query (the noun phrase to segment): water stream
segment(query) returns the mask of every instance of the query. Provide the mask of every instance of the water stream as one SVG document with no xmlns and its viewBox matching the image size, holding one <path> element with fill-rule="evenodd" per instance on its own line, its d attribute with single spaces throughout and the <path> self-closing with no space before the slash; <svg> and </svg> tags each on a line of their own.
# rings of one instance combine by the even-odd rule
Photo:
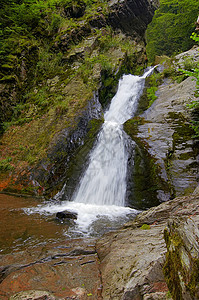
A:
<svg viewBox="0 0 199 300">
<path fill-rule="evenodd" d="M 33 208 L 25 209 L 28 214 L 34 213 L 45 214 L 53 214 L 59 211 L 66 210 L 73 211 L 78 213 L 78 218 L 73 226 L 71 226 L 67 234 L 86 234 L 93 235 L 105 232 L 119 226 L 130 218 L 136 215 L 138 211 L 125 206 L 127 166 L 128 156 L 128 147 L 129 139 L 127 135 L 123 130 L 123 123 L 134 115 L 137 107 L 139 98 L 142 93 L 145 82 L 145 78 L 153 71 L 150 69 L 141 76 L 125 75 L 120 79 L 118 89 L 116 94 L 113 98 L 109 107 L 104 116 L 105 121 L 99 134 L 94 147 L 90 154 L 88 167 L 81 179 L 79 185 L 73 195 L 71 201 L 59 201 L 59 197 L 63 194 L 64 189 L 56 195 L 56 201 Z"/>
</svg>

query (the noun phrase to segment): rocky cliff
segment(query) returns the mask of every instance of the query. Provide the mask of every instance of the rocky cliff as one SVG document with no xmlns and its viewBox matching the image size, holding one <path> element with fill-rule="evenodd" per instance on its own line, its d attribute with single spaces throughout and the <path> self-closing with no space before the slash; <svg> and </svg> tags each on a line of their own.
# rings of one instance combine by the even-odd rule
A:
<svg viewBox="0 0 199 300">
<path fill-rule="evenodd" d="M 22 193 L 29 193 L 53 195 L 63 184 L 69 176 L 67 172 L 68 164 L 72 157 L 76 156 L 77 151 L 88 152 L 90 145 L 85 146 L 86 150 L 82 149 L 86 142 L 86 137 L 94 137 L 100 125 L 100 121 L 90 122 L 94 119 L 102 120 L 103 116 L 101 104 L 104 108 L 114 92 L 118 79 L 124 71 L 135 73 L 137 67 L 142 68 L 144 61 L 144 33 L 147 25 L 151 20 L 156 6 L 155 2 L 146 0 L 138 1 L 110 1 L 106 3 L 97 3 L 90 7 L 74 5 L 69 7 L 59 6 L 55 12 L 58 20 L 62 20 L 60 24 L 51 26 L 48 20 L 54 15 L 45 15 L 46 28 L 42 19 L 34 30 L 33 36 L 27 39 L 16 37 L 16 46 L 6 58 L 9 62 L 2 72 L 3 76 L 0 83 L 1 126 L 5 130 L 1 137 L 1 165 L 0 189 Z"/>
<path fill-rule="evenodd" d="M 188 194 L 194 190 L 198 183 L 198 140 L 193 138 L 194 132 L 191 127 L 192 111 L 188 108 L 189 104 L 197 98 L 195 94 L 196 86 L 196 80 L 190 77 L 186 78 L 180 82 L 172 79 L 172 76 L 163 79 L 156 92 L 156 99 L 150 107 L 143 113 L 133 119 L 127 121 L 124 126 L 126 131 L 137 143 L 140 150 L 140 155 L 138 152 L 138 163 L 142 158 L 142 151 L 145 151 L 145 156 L 148 156 L 148 165 L 151 166 L 151 174 L 149 174 L 138 165 L 137 174 L 146 173 L 146 178 L 150 175 L 151 182 L 150 186 L 148 178 L 148 191 L 144 187 L 148 199 L 148 193 L 151 188 L 156 192 L 158 198 L 162 201 L 166 201 L 177 196 Z M 185 60 L 181 59 L 186 56 L 186 59 L 194 59 L 198 63 L 198 46 L 178 56 L 174 59 L 173 66 L 167 66 L 167 70 L 173 68 L 173 70 L 183 68 Z M 165 71 L 163 66 L 159 65 L 157 72 L 164 73 Z M 134 196 L 138 190 L 135 184 L 132 190 Z M 132 171 L 134 178 L 136 175 L 136 169 Z"/>
</svg>

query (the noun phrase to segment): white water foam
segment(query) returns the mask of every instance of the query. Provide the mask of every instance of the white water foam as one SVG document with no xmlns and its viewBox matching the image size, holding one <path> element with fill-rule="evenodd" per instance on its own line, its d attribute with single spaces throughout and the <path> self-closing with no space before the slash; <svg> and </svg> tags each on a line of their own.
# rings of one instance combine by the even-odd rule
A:
<svg viewBox="0 0 199 300">
<path fill-rule="evenodd" d="M 78 213 L 78 218 L 75 222 L 70 224 L 70 229 L 65 233 L 69 236 L 74 236 L 91 235 L 95 236 L 103 233 L 109 230 L 117 228 L 134 217 L 139 211 L 132 209 L 128 207 L 124 207 L 113 205 L 110 206 L 106 205 L 104 206 L 100 205 L 79 203 L 66 201 L 62 201 L 55 203 L 51 202 L 44 205 L 39 205 L 34 208 L 25 208 L 24 210 L 26 214 L 39 214 L 43 215 L 47 217 L 54 215 L 58 212 L 66 210 L 72 212 Z"/>
<path fill-rule="evenodd" d="M 74 222 L 76 223 L 75 230 L 85 234 L 96 232 L 97 233 L 102 232 L 101 227 L 109 226 L 114 228 L 116 220 L 118 224 L 128 220 L 127 215 L 134 216 L 139 212 L 128 207 L 124 207 L 126 194 L 126 180 L 128 153 L 127 152 L 128 137 L 121 127 L 123 123 L 133 116 L 136 110 L 139 98 L 143 90 L 145 79 L 153 70 L 148 70 L 142 77 L 130 75 L 124 75 L 119 82 L 118 90 L 116 94 L 113 98 L 109 110 L 104 114 L 105 121 L 100 132 L 95 146 L 90 155 L 90 163 L 81 180 L 79 186 L 70 202 L 64 201 L 57 203 L 53 203 L 26 210 L 27 213 L 53 214 L 59 211 L 67 210 L 78 213 L 78 219 Z M 59 199 L 60 194 L 64 195 L 62 191 L 54 198 Z"/>
</svg>

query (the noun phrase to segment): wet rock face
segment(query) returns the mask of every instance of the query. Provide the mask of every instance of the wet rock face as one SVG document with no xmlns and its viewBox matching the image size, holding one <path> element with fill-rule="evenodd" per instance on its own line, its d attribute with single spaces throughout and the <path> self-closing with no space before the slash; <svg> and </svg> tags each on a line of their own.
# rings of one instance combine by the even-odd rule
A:
<svg viewBox="0 0 199 300">
<path fill-rule="evenodd" d="M 143 180 L 148 177 L 153 180 L 148 180 L 148 184 L 141 185 L 147 188 L 144 190 L 151 194 L 150 189 L 155 192 L 159 201 L 166 201 L 177 196 L 188 194 L 194 190 L 197 185 L 198 179 L 198 162 L 199 156 L 198 145 L 198 141 L 193 139 L 194 132 L 191 126 L 191 121 L 193 117 L 191 110 L 187 106 L 195 99 L 196 82 L 194 78 L 189 77 L 180 83 L 174 82 L 170 79 L 166 78 L 158 88 L 156 94 L 157 98 L 149 108 L 145 112 L 134 118 L 127 121 L 124 125 L 124 129 L 132 138 L 136 142 L 139 149 L 139 153 L 145 152 L 145 158 L 148 157 L 147 162 L 150 166 L 149 171 L 142 172 L 142 164 L 138 164 L 138 168 L 134 167 L 133 171 L 130 170 L 132 178 L 134 178 L 135 185 L 131 189 L 133 196 L 137 191 L 137 187 L 141 184 L 135 182 L 140 174 L 142 174 Z M 189 51 L 182 53 L 175 57 L 172 67 L 176 70 L 184 67 L 187 59 L 196 63 L 198 60 L 198 47 L 194 47 Z M 158 72 L 162 73 L 165 66 L 164 64 L 157 66 Z M 138 190 L 138 194 L 144 199 L 145 195 Z M 137 155 L 139 160 L 144 162 L 141 155 Z"/>
<path fill-rule="evenodd" d="M 120 29 L 127 34 L 143 36 L 147 26 L 151 21 L 155 10 L 157 7 L 154 2 L 155 1 L 151 2 L 146 0 L 141 1 L 131 0 L 126 1 L 122 0 L 123 1 L 112 0 L 114 1 L 110 1 L 109 7 L 111 11 L 108 17 L 108 22 L 112 27 L 116 29 Z"/>
<path fill-rule="evenodd" d="M 73 180 L 73 181 L 69 186 L 72 188 L 67 192 L 71 197 L 71 191 L 74 187 L 82 171 L 83 166 L 83 162 L 86 158 L 91 147 L 92 147 L 93 139 L 96 135 L 99 130 L 102 123 L 102 109 L 101 105 L 99 101 L 99 96 L 96 91 L 92 100 L 88 104 L 84 111 L 77 121 L 78 123 L 76 129 L 70 128 L 65 129 L 56 136 L 56 140 L 51 141 L 51 147 L 49 147 L 47 159 L 43 160 L 41 164 L 32 170 L 32 179 L 35 182 L 39 182 L 46 187 L 46 195 L 54 195 L 63 185 L 63 181 Z M 83 147 L 81 159 L 83 161 L 78 161 L 77 157 L 75 156 L 77 152 L 81 150 Z M 73 173 L 73 178 L 70 178 L 71 175 L 69 166 L 70 162 L 74 165 L 73 169 L 75 169 Z"/>
<path fill-rule="evenodd" d="M 140 119 L 135 126 L 131 124 L 131 120 L 125 123 L 128 128 L 128 122 L 132 129 L 130 132 L 140 147 L 145 149 L 153 161 L 154 169 L 156 173 L 160 176 L 161 180 L 165 186 L 165 191 L 163 188 L 163 192 L 159 191 L 158 198 L 162 201 L 192 192 L 197 185 L 197 178 L 198 166 L 197 159 L 198 153 L 197 146 L 192 137 L 194 133 L 190 126 L 190 121 L 191 117 L 187 105 L 190 101 L 194 99 L 195 82 L 192 78 L 188 78 L 179 84 L 167 80 L 159 87 L 156 100 L 146 112 L 140 116 Z"/>
<path fill-rule="evenodd" d="M 181 299 L 188 300 L 195 299 L 199 299 L 199 241 L 198 239 L 199 235 L 199 231 L 197 226 L 195 222 L 191 218 L 181 217 L 177 217 L 179 218 L 171 219 L 168 223 L 168 227 L 164 233 L 167 249 L 166 262 L 164 266 L 164 272 L 167 283 L 174 300 Z"/>
<path fill-rule="evenodd" d="M 197 184 L 196 178 L 197 170 L 196 153 L 194 147 L 194 142 L 192 138 L 193 132 L 190 126 L 190 116 L 186 105 L 194 98 L 195 82 L 192 78 L 188 78 L 179 84 L 175 83 L 166 83 L 161 86 L 160 87 L 157 94 L 158 98 L 148 110 L 143 115 L 146 123 L 140 126 L 138 130 L 138 138 L 147 143 L 149 153 L 157 159 L 157 163 L 161 168 L 161 177 L 170 184 L 172 196 L 185 194 L 188 192 L 193 191 Z"/>
</svg>

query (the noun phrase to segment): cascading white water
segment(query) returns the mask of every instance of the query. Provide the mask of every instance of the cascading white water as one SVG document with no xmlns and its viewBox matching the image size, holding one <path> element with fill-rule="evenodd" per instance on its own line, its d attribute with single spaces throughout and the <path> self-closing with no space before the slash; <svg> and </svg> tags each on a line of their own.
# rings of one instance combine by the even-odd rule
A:
<svg viewBox="0 0 199 300">
<path fill-rule="evenodd" d="M 109 109 L 104 116 L 105 121 L 98 136 L 97 142 L 90 155 L 90 161 L 87 169 L 80 182 L 78 189 L 75 193 L 72 202 L 64 201 L 60 204 L 47 205 L 38 209 L 40 213 L 45 212 L 54 213 L 65 209 L 78 212 L 77 226 L 81 232 L 88 232 L 90 227 L 95 227 L 95 223 L 101 218 L 105 219 L 117 219 L 124 220 L 128 213 L 136 213 L 136 211 L 130 208 L 124 207 L 125 202 L 126 186 L 127 160 L 128 160 L 127 145 L 128 139 L 126 134 L 121 127 L 123 123 L 133 116 L 136 110 L 139 98 L 143 90 L 145 79 L 152 71 L 152 68 L 141 77 L 130 75 L 124 75 L 120 81 L 117 93 L 113 98 Z M 29 214 L 32 211 L 28 210 Z"/>
<path fill-rule="evenodd" d="M 143 89 L 144 83 L 144 79 L 151 70 L 150 70 L 141 77 L 130 75 L 124 75 L 122 79 L 119 82 L 118 90 L 112 101 L 109 109 L 104 115 L 105 122 L 99 135 L 97 144 L 90 156 L 90 163 L 81 181 L 78 191 L 75 195 L 73 201 L 77 203 L 82 203 L 102 205 L 113 205 L 124 206 L 126 190 L 126 178 L 128 154 L 127 155 L 126 146 L 127 138 L 122 129 L 122 124 L 130 118 L 132 117 L 137 107 L 138 100 Z"/>
<path fill-rule="evenodd" d="M 125 138 L 122 130 L 120 124 L 106 120 L 98 137 L 98 142 L 90 157 L 90 163 L 81 181 L 77 194 L 75 195 L 74 202 L 102 205 L 114 205 L 124 206 L 126 185 L 125 181 L 126 175 L 127 161 L 128 157 L 125 148 Z"/>
</svg>

